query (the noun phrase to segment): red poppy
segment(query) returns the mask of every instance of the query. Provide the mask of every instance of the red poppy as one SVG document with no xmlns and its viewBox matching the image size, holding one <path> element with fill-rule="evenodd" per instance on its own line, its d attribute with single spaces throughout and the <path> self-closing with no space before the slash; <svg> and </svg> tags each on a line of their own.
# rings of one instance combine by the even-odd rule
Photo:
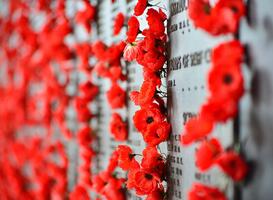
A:
<svg viewBox="0 0 273 200">
<path fill-rule="evenodd" d="M 84 122 L 89 121 L 93 116 L 91 112 L 88 107 L 88 100 L 84 98 L 78 97 L 77 97 L 75 101 L 76 101 L 76 106 L 77 114 L 79 121 Z"/>
<path fill-rule="evenodd" d="M 212 131 L 213 127 L 213 121 L 208 118 L 204 117 L 202 114 L 198 117 L 194 118 L 192 118 L 185 124 L 183 133 L 181 136 L 181 143 L 185 145 L 188 144 L 189 144 L 197 140 L 201 139 L 206 136 Z"/>
<path fill-rule="evenodd" d="M 90 127 L 86 126 L 81 129 L 80 130 L 77 135 L 78 140 L 81 145 L 86 146 L 84 145 L 89 145 L 92 139 L 92 129 Z"/>
<path fill-rule="evenodd" d="M 127 44 L 127 45 L 124 50 L 124 56 L 123 54 L 124 59 L 130 62 L 131 61 L 135 60 L 139 54 L 140 53 L 140 49 L 136 41 L 136 46 L 134 43 L 130 44 L 132 43 Z"/>
<path fill-rule="evenodd" d="M 88 100 L 89 101 L 95 100 L 94 99 L 97 95 L 99 91 L 99 90 L 98 86 L 94 85 L 92 82 L 88 81 L 80 85 L 80 89 L 83 94 L 84 94 L 84 98 Z"/>
<path fill-rule="evenodd" d="M 159 47 L 162 46 L 158 44 L 160 44 L 160 40 L 156 39 L 153 33 L 150 29 L 146 29 L 142 31 L 142 34 L 145 36 L 144 39 L 139 41 L 138 44 L 138 45 L 140 48 L 144 53 L 144 54 L 149 51 L 154 51 L 158 50 L 159 52 Z"/>
<path fill-rule="evenodd" d="M 75 187 L 73 191 L 69 194 L 69 200 L 76 200 L 80 199 L 82 200 L 86 200 L 90 199 L 90 198 L 87 191 L 86 190 L 83 186 L 79 185 Z"/>
<path fill-rule="evenodd" d="M 99 62 L 96 64 L 94 69 L 98 76 L 101 77 L 106 78 L 110 77 L 110 73 L 109 69 L 106 65 L 106 62 L 100 61 L 102 62 Z"/>
<path fill-rule="evenodd" d="M 136 191 L 137 195 L 145 195 L 149 194 L 153 192 L 157 189 L 160 184 L 160 177 L 159 177 L 155 174 L 143 169 L 138 169 L 134 174 L 134 187 Z"/>
<path fill-rule="evenodd" d="M 159 152 L 158 151 L 156 147 L 152 146 L 147 146 L 143 151 L 142 153 L 143 157 L 141 164 L 142 167 L 146 169 L 150 169 L 154 167 L 159 160 L 162 161 L 163 161 L 163 159 Z"/>
<path fill-rule="evenodd" d="M 232 62 L 226 61 L 227 62 L 218 65 L 214 65 L 209 73 L 208 80 L 208 84 L 211 94 L 213 97 L 218 96 L 227 96 L 232 99 L 237 100 L 243 95 L 244 91 L 244 82 L 240 66 Z"/>
<path fill-rule="evenodd" d="M 163 200 L 164 198 L 164 189 L 158 189 L 156 190 L 150 194 L 146 197 L 146 200 Z"/>
<path fill-rule="evenodd" d="M 136 161 L 134 157 L 135 157 L 135 155 L 130 147 L 125 145 L 119 145 L 116 150 L 118 154 L 118 163 L 119 167 L 123 169 L 124 170 L 129 170 L 131 166 L 133 166 Z"/>
<path fill-rule="evenodd" d="M 149 29 L 153 35 L 157 38 L 158 38 L 162 37 L 165 33 L 165 27 L 164 22 L 167 18 L 165 14 L 160 10 L 159 12 L 156 10 L 152 8 L 148 10 L 147 15 L 147 20 L 149 27 Z"/>
<path fill-rule="evenodd" d="M 142 15 L 148 5 L 148 0 L 138 0 L 138 1 L 134 9 L 134 15 L 138 16 Z"/>
<path fill-rule="evenodd" d="M 100 60 L 100 61 L 104 61 L 106 58 L 105 54 L 106 54 L 107 47 L 102 41 L 98 40 L 97 41 L 93 43 L 92 48 L 94 54 L 96 58 Z"/>
<path fill-rule="evenodd" d="M 92 48 L 90 44 L 86 42 L 84 43 L 77 44 L 75 47 L 76 51 L 76 52 L 80 60 L 79 68 L 82 70 L 86 70 L 86 71 L 90 70 L 89 61 L 89 56 L 90 56 L 92 52 Z"/>
<path fill-rule="evenodd" d="M 166 122 L 160 122 L 158 123 L 153 123 L 150 125 L 148 125 L 146 132 L 143 134 L 144 140 L 148 145 L 155 146 L 168 139 L 170 131 L 170 124 Z"/>
<path fill-rule="evenodd" d="M 225 63 L 227 60 L 228 57 L 228 61 L 233 63 L 237 65 L 238 63 L 238 65 L 242 63 L 244 55 L 244 49 L 239 40 L 233 40 L 231 41 L 222 43 L 216 47 L 212 50 L 212 63 L 216 65 Z"/>
<path fill-rule="evenodd" d="M 143 72 L 143 76 L 144 80 L 148 80 L 152 82 L 157 86 L 161 86 L 162 83 L 161 80 L 160 74 L 156 72 L 146 71 L 144 70 Z"/>
<path fill-rule="evenodd" d="M 223 171 L 230 176 L 236 181 L 240 181 L 244 179 L 247 174 L 248 170 L 248 167 L 245 161 L 239 155 L 232 151 L 227 151 L 229 152 L 225 152 L 220 155 L 216 162 Z"/>
<path fill-rule="evenodd" d="M 237 0 L 229 1 L 221 0 L 216 3 L 215 7 L 212 11 L 211 18 L 212 16 L 212 20 L 214 23 L 214 27 L 212 31 L 211 29 L 211 33 L 217 35 L 222 34 L 233 33 L 237 32 L 238 27 L 240 18 L 245 14 L 245 6 L 243 0 Z"/>
<path fill-rule="evenodd" d="M 135 114 L 133 118 L 134 124 L 138 131 L 139 131 L 142 133 L 144 133 L 147 129 L 148 125 L 151 125 L 155 123 L 159 123 L 163 121 L 165 118 L 165 116 L 161 114 L 160 110 L 158 108 L 154 107 L 151 107 L 147 108 L 143 108 L 135 112 Z"/>
<path fill-rule="evenodd" d="M 152 146 L 147 146 L 143 151 L 143 157 L 141 163 L 141 167 L 152 172 L 156 173 L 163 179 L 165 171 L 165 161 L 161 154 L 157 151 L 156 147 Z"/>
<path fill-rule="evenodd" d="M 92 187 L 96 192 L 101 193 L 102 193 L 102 191 L 104 187 L 107 183 L 110 177 L 109 178 L 109 173 L 105 172 L 100 172 L 100 173 L 94 176 L 93 175 L 92 182 L 93 183 Z"/>
<path fill-rule="evenodd" d="M 122 188 L 122 183 L 124 182 L 120 179 L 115 178 L 111 177 L 103 189 L 102 193 L 106 198 L 108 200 L 125 200 L 126 198 L 125 194 Z"/>
<path fill-rule="evenodd" d="M 107 98 L 110 105 L 112 109 L 122 108 L 125 105 L 126 95 L 125 91 L 117 84 L 114 83 L 107 93 Z"/>
<path fill-rule="evenodd" d="M 140 92 L 134 91 L 131 92 L 130 97 L 133 102 L 137 105 L 143 106 L 147 106 L 151 104 L 152 103 L 154 99 L 153 100 L 156 91 L 156 87 L 155 82 L 154 82 L 150 80 L 144 80 L 141 87 Z"/>
<path fill-rule="evenodd" d="M 94 6 L 90 4 L 91 3 L 87 1 L 83 1 L 85 8 L 77 13 L 76 16 L 76 22 L 77 22 L 83 25 L 87 31 L 88 32 L 90 32 L 91 28 L 91 23 L 94 19 L 95 18 L 96 10 Z"/>
<path fill-rule="evenodd" d="M 121 116 L 117 113 L 113 113 L 110 122 L 110 133 L 114 136 L 115 140 L 120 141 L 125 141 L 127 139 L 128 135 L 127 125 L 126 122 L 123 121 Z"/>
<path fill-rule="evenodd" d="M 144 56 L 142 61 L 140 61 L 141 57 L 138 57 L 137 61 L 143 64 L 144 70 L 147 70 L 153 72 L 157 71 L 163 68 L 164 65 L 166 61 L 166 57 L 162 53 L 155 51 L 149 51 L 142 56 Z"/>
<path fill-rule="evenodd" d="M 110 157 L 109 162 L 107 168 L 107 170 L 106 170 L 108 174 L 112 174 L 117 167 L 118 165 L 118 158 L 119 156 L 117 151 L 114 151 Z"/>
<path fill-rule="evenodd" d="M 140 25 L 138 19 L 134 16 L 133 16 L 129 18 L 128 23 L 127 39 L 127 42 L 131 43 L 135 42 L 136 38 L 139 33 L 140 30 L 139 29 Z"/>
<path fill-rule="evenodd" d="M 206 30 L 210 30 L 212 25 L 212 23 L 211 12 L 212 8 L 210 4 L 209 0 L 190 0 L 189 5 L 189 9 L 188 7 L 189 12 L 189 16 L 192 20 L 195 26 Z"/>
<path fill-rule="evenodd" d="M 124 24 L 125 17 L 124 17 L 123 13 L 118 13 L 115 19 L 114 24 L 114 29 L 113 33 L 114 35 L 118 35 L 120 32 Z"/>
<path fill-rule="evenodd" d="M 214 35 L 217 35 L 231 33 L 235 33 L 238 28 L 239 20 L 245 13 L 245 8 L 244 4 L 242 0 L 237 0 L 231 1 L 221 0 L 217 1 L 215 7 L 211 7 L 209 0 L 192 0 L 189 4 L 189 15 L 193 22 L 196 27 L 199 27 Z"/>
<path fill-rule="evenodd" d="M 195 183 L 193 187 L 189 192 L 188 197 L 189 200 L 227 200 L 223 192 L 222 192 L 218 189 L 214 187 L 205 186 L 205 185 L 197 183 Z"/>
<path fill-rule="evenodd" d="M 119 80 L 123 80 L 122 81 L 126 80 L 126 76 L 122 73 L 122 69 L 121 66 L 117 65 L 113 66 L 109 68 L 108 78 L 112 79 L 110 80 L 114 82 L 115 82 Z"/>
<path fill-rule="evenodd" d="M 196 152 L 196 164 L 198 168 L 202 171 L 205 171 L 213 165 L 221 152 L 222 152 L 222 148 L 220 142 L 215 138 L 210 139 L 210 140 L 202 142 L 202 143 Z"/>
<path fill-rule="evenodd" d="M 207 102 L 202 106 L 201 111 L 201 115 L 203 115 L 207 120 L 207 121 L 211 120 L 215 122 L 224 122 L 231 118 L 233 118 L 236 116 L 237 112 L 237 101 L 236 101 L 228 96 L 214 96 L 210 98 L 209 98 Z"/>
<path fill-rule="evenodd" d="M 138 162 L 132 162 L 131 164 L 128 172 L 126 185 L 127 189 L 133 189 L 135 185 L 135 174 L 140 168 L 140 166 Z"/>
</svg>

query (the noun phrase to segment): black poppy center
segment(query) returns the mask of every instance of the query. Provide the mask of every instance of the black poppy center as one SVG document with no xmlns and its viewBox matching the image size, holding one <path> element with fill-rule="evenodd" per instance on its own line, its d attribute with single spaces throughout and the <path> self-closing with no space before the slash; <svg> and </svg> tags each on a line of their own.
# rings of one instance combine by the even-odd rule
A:
<svg viewBox="0 0 273 200">
<path fill-rule="evenodd" d="M 132 160 L 134 158 L 135 154 L 129 154 L 129 159 Z"/>
<path fill-rule="evenodd" d="M 153 122 L 154 121 L 153 117 L 147 117 L 146 122 L 149 124 Z"/>
<path fill-rule="evenodd" d="M 231 10 L 235 13 L 239 12 L 238 11 L 238 8 L 234 6 L 231 6 Z"/>
<path fill-rule="evenodd" d="M 205 13 L 209 15 L 211 11 L 211 8 L 209 4 L 205 4 L 204 7 L 204 9 Z"/>
<path fill-rule="evenodd" d="M 235 160 L 231 160 L 229 164 L 229 167 L 233 169 L 237 167 L 237 162 Z"/>
<path fill-rule="evenodd" d="M 226 74 L 223 79 L 224 83 L 227 84 L 231 84 L 233 80 L 233 78 L 230 74 Z"/>
<path fill-rule="evenodd" d="M 150 180 L 154 177 L 150 174 L 146 173 L 145 176 L 146 179 Z"/>
</svg>

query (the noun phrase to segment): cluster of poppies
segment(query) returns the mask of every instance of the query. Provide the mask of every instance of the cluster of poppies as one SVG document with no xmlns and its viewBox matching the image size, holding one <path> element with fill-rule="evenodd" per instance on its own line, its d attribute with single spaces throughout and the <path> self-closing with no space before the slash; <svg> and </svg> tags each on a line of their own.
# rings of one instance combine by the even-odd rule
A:
<svg viewBox="0 0 273 200">
<path fill-rule="evenodd" d="M 94 69 L 98 76 L 109 80 L 111 85 L 110 89 L 106 92 L 106 96 L 110 107 L 113 110 L 125 108 L 126 104 L 126 91 L 122 88 L 120 84 L 126 80 L 126 76 L 122 67 L 121 60 L 122 62 L 122 54 L 125 47 L 125 43 L 123 41 L 116 44 L 111 44 L 113 45 L 108 46 L 101 41 L 96 41 L 92 46 L 94 50 L 94 54 L 97 59 L 97 63 Z M 120 141 L 125 141 L 128 136 L 127 123 L 118 112 L 113 112 L 111 118 L 109 128 L 111 134 L 115 140 Z"/>
<path fill-rule="evenodd" d="M 166 109 L 164 99 L 165 93 L 161 90 L 161 78 L 167 70 L 164 68 L 166 61 L 166 45 L 167 39 L 165 22 L 167 18 L 166 14 L 160 9 L 156 9 L 146 0 L 139 0 L 134 9 L 134 16 L 130 17 L 128 21 L 128 27 L 126 43 L 127 44 L 124 50 L 124 59 L 128 61 L 136 61 L 142 67 L 143 75 L 143 82 L 139 91 L 131 91 L 130 98 L 140 109 L 136 111 L 133 117 L 133 121 L 136 128 L 139 131 L 147 145 L 142 154 L 142 159 L 140 163 L 135 158 L 136 154 L 133 153 L 131 147 L 120 145 L 117 150 L 118 154 L 118 164 L 123 170 L 128 171 L 128 175 L 126 185 L 128 189 L 134 189 L 137 195 L 147 195 L 146 199 L 163 199 L 165 195 L 165 191 L 162 182 L 166 180 L 166 160 L 157 150 L 159 144 L 167 140 L 170 132 L 170 125 L 167 121 L 166 116 Z M 142 16 L 145 12 L 148 27 L 140 31 L 140 25 L 137 16 Z"/>
<path fill-rule="evenodd" d="M 95 18 L 95 7 L 86 0 L 81 0 L 81 9 L 76 10 L 75 18 L 69 19 L 66 14 L 66 0 L 47 1 L 41 0 L 31 2 L 23 0 L 12 0 L 2 4 L 6 6 L 6 14 L 0 16 L 0 69 L 1 73 L 0 90 L 0 138 L 1 143 L 0 158 L 0 196 L 4 199 L 77 199 L 86 193 L 85 199 L 89 199 L 88 189 L 91 185 L 91 162 L 94 152 L 91 147 L 93 139 L 92 130 L 89 126 L 90 119 L 94 116 L 88 106 L 94 99 L 98 91 L 98 87 L 93 84 L 91 79 L 80 84 L 78 90 L 78 95 L 70 92 L 67 87 L 74 82 L 69 77 L 74 69 L 78 72 L 84 72 L 88 80 L 93 68 L 89 64 L 89 59 L 93 52 L 89 42 L 71 44 L 66 41 L 68 36 L 74 37 L 75 22 L 84 26 L 89 33 L 91 29 L 91 23 Z M 68 159 L 66 145 L 70 139 L 78 139 L 80 155 L 79 176 L 77 185 L 71 193 L 68 188 Z M 67 125 L 67 111 L 74 103 L 81 129 L 76 134 Z M 36 14 L 41 23 L 37 24 Z"/>
<path fill-rule="evenodd" d="M 129 146 L 125 145 L 119 145 L 112 155 L 107 168 L 93 177 L 93 187 L 95 191 L 108 199 L 125 199 L 125 189 L 131 189 L 135 190 L 137 195 L 146 195 L 146 199 L 151 200 L 157 200 L 165 198 L 165 189 L 162 182 L 166 180 L 166 159 L 159 152 L 157 148 L 159 144 L 167 140 L 170 132 L 170 125 L 167 121 L 166 116 L 166 109 L 163 97 L 166 94 L 160 90 L 161 82 L 161 78 L 166 71 L 164 67 L 166 60 L 166 42 L 167 40 L 165 24 L 167 17 L 161 9 L 155 9 L 149 4 L 147 0 L 138 0 L 134 10 L 134 15 L 128 19 L 127 39 L 123 42 L 108 46 L 99 40 L 93 45 L 94 53 L 98 61 L 95 67 L 96 74 L 111 81 L 111 89 L 106 93 L 109 104 L 112 109 L 119 109 L 125 107 L 126 92 L 118 85 L 118 81 L 124 81 L 126 77 L 122 72 L 121 59 L 128 61 L 135 61 L 142 66 L 144 80 L 139 91 L 131 91 L 130 97 L 134 104 L 141 107 L 133 116 L 133 121 L 136 128 L 141 134 L 148 147 L 143 150 L 142 155 L 135 154 Z M 110 131 L 116 140 L 124 142 L 127 138 L 127 125 L 118 113 L 113 113 L 110 122 Z M 114 36 L 120 33 L 126 20 L 125 16 L 121 13 L 118 13 L 114 21 L 113 32 Z M 148 7 L 146 20 L 149 27 L 141 31 L 139 22 L 137 16 L 141 16 L 145 11 Z M 118 167 L 128 172 L 127 178 L 118 177 L 114 171 Z M 141 161 L 135 157 L 142 157 Z M 138 36 L 143 37 L 140 40 Z"/>
<path fill-rule="evenodd" d="M 206 0 L 190 0 L 189 5 L 189 15 L 193 22 L 196 27 L 199 27 L 206 31 L 212 35 L 219 35 L 223 34 L 236 33 L 238 28 L 239 22 L 241 17 L 245 15 L 245 6 L 241 0 L 233 0 L 229 1 L 223 0 L 216 1 L 216 5 L 212 6 L 210 1 Z"/>
<path fill-rule="evenodd" d="M 77 184 L 74 189 L 72 196 L 77 197 L 78 190 L 85 191 L 84 193 L 88 194 L 88 189 L 90 189 L 92 185 L 91 179 L 92 175 L 91 171 L 92 161 L 95 155 L 95 152 L 92 147 L 92 144 L 94 140 L 94 134 L 92 129 L 90 126 L 90 120 L 95 116 L 91 112 L 89 105 L 94 101 L 100 89 L 90 81 L 92 80 L 87 80 L 87 81 L 79 85 L 79 95 L 75 97 L 75 102 L 77 115 L 79 120 L 78 121 L 80 128 L 76 135 L 77 135 L 77 139 L 79 147 L 79 159 L 80 159 L 78 168 L 78 172 L 79 176 L 78 177 Z M 85 75 L 89 76 L 92 74 L 88 73 Z M 80 197 L 83 194 L 79 194 Z"/>
<path fill-rule="evenodd" d="M 181 144 L 188 145 L 200 140 L 202 141 L 196 152 L 196 164 L 198 169 L 202 171 L 206 171 L 214 166 L 218 166 L 221 170 L 235 181 L 242 181 L 248 173 L 248 167 L 246 163 L 236 151 L 231 148 L 225 150 L 218 139 L 214 137 L 209 137 L 216 123 L 223 123 L 230 119 L 236 118 L 238 103 L 244 92 L 244 80 L 242 74 L 242 64 L 244 57 L 244 49 L 238 40 L 233 40 L 221 44 L 213 49 L 212 54 L 212 66 L 208 75 L 208 82 L 209 96 L 207 100 L 201 107 L 200 114 L 196 117 L 191 119 L 185 124 L 183 132 L 181 135 Z M 189 6 L 189 15 L 196 27 L 204 30 L 212 35 L 233 34 L 237 32 L 240 19 L 245 13 L 245 6 L 242 0 L 221 0 L 217 1 L 216 5 L 212 7 L 208 1 L 204 0 L 191 0 Z M 210 199 L 215 198 L 224 200 L 226 198 L 223 192 L 216 188 L 197 183 L 193 187 L 189 193 L 189 200 L 204 199 Z"/>
</svg>

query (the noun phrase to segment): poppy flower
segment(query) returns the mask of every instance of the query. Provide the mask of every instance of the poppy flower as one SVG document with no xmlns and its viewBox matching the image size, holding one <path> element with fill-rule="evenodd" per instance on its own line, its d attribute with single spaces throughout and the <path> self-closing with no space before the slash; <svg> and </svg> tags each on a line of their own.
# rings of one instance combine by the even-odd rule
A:
<svg viewBox="0 0 273 200">
<path fill-rule="evenodd" d="M 73 191 L 69 194 L 69 200 L 75 200 L 79 199 L 84 200 L 88 200 L 90 198 L 87 191 L 86 190 L 83 186 L 79 185 L 75 187 Z"/>
<path fill-rule="evenodd" d="M 119 80 L 123 80 L 122 81 L 126 80 L 126 76 L 122 73 L 122 69 L 121 66 L 117 65 L 113 66 L 112 65 L 109 69 L 109 72 L 107 77 L 111 79 L 111 81 L 115 82 Z"/>
<path fill-rule="evenodd" d="M 225 152 L 220 155 L 216 162 L 221 169 L 227 174 L 233 178 L 233 180 L 238 181 L 240 181 L 244 179 L 248 171 L 248 168 L 246 163 L 239 155 L 232 151 L 227 151 L 229 152 Z"/>
<path fill-rule="evenodd" d="M 134 8 L 134 15 L 138 16 L 142 15 L 148 5 L 148 0 L 138 0 L 138 1 L 135 7 Z"/>
<path fill-rule="evenodd" d="M 227 58 L 229 58 L 228 61 L 233 63 L 236 65 L 238 65 L 242 63 L 244 55 L 244 49 L 240 41 L 236 40 L 232 40 L 232 41 L 222 43 L 216 47 L 212 50 L 212 63 L 216 65 L 224 64 L 227 60 Z"/>
<path fill-rule="evenodd" d="M 77 97 L 75 101 L 77 114 L 78 118 L 81 122 L 85 122 L 90 120 L 93 116 L 91 112 L 88 107 L 88 100 L 84 98 L 80 97 Z"/>
<path fill-rule="evenodd" d="M 168 139 L 170 131 L 170 124 L 166 122 L 159 122 L 157 123 L 153 123 L 150 125 L 148 125 L 146 132 L 143 134 L 144 140 L 148 145 L 155 146 Z"/>
<path fill-rule="evenodd" d="M 106 59 L 106 55 L 105 57 L 107 51 L 107 47 L 102 41 L 98 40 L 92 44 L 92 49 L 95 56 L 98 60 L 103 61 Z"/>
<path fill-rule="evenodd" d="M 148 146 L 143 150 L 142 155 L 143 153 L 143 158 L 141 164 L 142 167 L 146 169 L 150 169 L 154 167 L 158 161 L 163 161 L 163 159 L 161 155 L 158 151 L 156 147 L 152 146 Z"/>
<path fill-rule="evenodd" d="M 135 105 L 145 106 L 150 105 L 153 101 L 154 100 L 153 98 L 155 94 L 156 88 L 155 82 L 154 82 L 150 80 L 144 80 L 141 87 L 140 92 L 134 91 L 131 92 L 130 96 L 131 100 L 135 103 Z"/>
<path fill-rule="evenodd" d="M 228 96 L 213 96 L 208 99 L 208 100 L 201 108 L 201 115 L 202 115 L 209 121 L 211 120 L 215 122 L 224 122 L 231 118 L 233 118 L 236 116 L 238 108 L 237 107 L 237 101 L 233 99 Z"/>
<path fill-rule="evenodd" d="M 153 33 L 152 33 L 150 29 L 145 29 L 142 31 L 142 35 L 146 36 L 144 37 L 142 41 L 141 39 L 138 43 L 138 45 L 140 48 L 144 53 L 144 54 L 149 51 L 152 51 L 159 50 L 159 47 L 162 46 L 158 44 L 160 44 L 160 40 L 155 37 Z"/>
<path fill-rule="evenodd" d="M 165 27 L 164 22 L 167 18 L 165 14 L 160 10 L 159 12 L 156 10 L 152 8 L 150 8 L 147 13 L 147 20 L 149 27 L 149 29 L 153 34 L 156 38 L 159 38 L 165 34 Z"/>
<path fill-rule="evenodd" d="M 142 61 L 140 61 L 144 63 L 143 64 L 144 70 L 147 70 L 153 72 L 157 71 L 163 68 L 164 65 L 166 61 L 166 59 L 165 55 L 161 54 L 160 52 L 154 51 L 150 51 L 146 53 L 145 53 Z M 140 57 L 138 57 L 137 61 L 139 62 Z"/>
<path fill-rule="evenodd" d="M 222 152 L 222 148 L 220 142 L 215 138 L 210 139 L 210 140 L 202 142 L 200 146 L 196 152 L 196 165 L 201 171 L 205 171 L 213 165 L 221 152 Z"/>
<path fill-rule="evenodd" d="M 242 16 L 245 15 L 245 6 L 243 0 L 235 0 L 229 1 L 221 0 L 216 3 L 216 4 L 212 11 L 212 12 L 211 16 L 214 23 L 214 27 L 212 31 L 211 32 L 216 35 L 222 34 L 233 33 L 237 32 L 239 21 Z"/>
<path fill-rule="evenodd" d="M 196 27 L 201 28 L 206 30 L 210 30 L 212 25 L 212 21 L 211 12 L 212 8 L 210 4 L 209 0 L 190 0 L 189 4 L 188 13 L 189 11 L 189 16 L 193 22 L 193 23 Z"/>
<path fill-rule="evenodd" d="M 84 9 L 79 11 L 78 12 L 76 15 L 76 22 L 82 24 L 88 33 L 89 32 L 91 31 L 91 23 L 94 19 L 96 14 L 96 10 L 94 6 L 90 4 L 91 3 L 87 1 L 83 1 L 84 5 Z"/>
<path fill-rule="evenodd" d="M 90 56 L 92 52 L 92 48 L 91 45 L 86 42 L 84 43 L 80 43 L 75 45 L 75 49 L 78 56 L 82 64 L 83 63 L 88 63 L 89 57 Z"/>
<path fill-rule="evenodd" d="M 111 177 L 103 189 L 102 193 L 106 198 L 108 200 L 125 200 L 126 198 L 125 194 L 122 188 L 122 181 L 119 180 L 119 179 Z"/>
<path fill-rule="evenodd" d="M 185 124 L 183 133 L 181 136 L 181 143 L 185 145 L 189 144 L 197 140 L 201 139 L 206 136 L 212 131 L 213 127 L 213 121 L 208 118 L 207 118 L 202 115 L 198 116 L 200 117 L 192 118 Z"/>
<path fill-rule="evenodd" d="M 161 86 L 162 83 L 161 80 L 160 74 L 156 72 L 146 71 L 144 69 L 143 74 L 144 81 L 145 80 L 149 80 L 155 84 L 157 86 Z"/>
<path fill-rule="evenodd" d="M 129 18 L 128 23 L 127 39 L 127 42 L 131 43 L 135 42 L 136 38 L 139 33 L 140 30 L 139 29 L 140 25 L 138 19 L 134 16 L 133 16 Z"/>
<path fill-rule="evenodd" d="M 220 0 L 220 2 L 219 0 L 215 6 L 215 10 L 222 9 L 228 9 L 232 11 L 234 16 L 235 16 L 236 20 L 239 20 L 244 14 L 245 16 L 245 4 L 243 0 L 234 0 L 230 1 Z"/>
<path fill-rule="evenodd" d="M 98 193 L 102 193 L 104 187 L 107 183 L 110 177 L 109 178 L 109 173 L 108 173 L 104 171 L 102 172 L 101 172 L 98 174 L 94 176 L 93 175 L 92 182 L 93 183 L 92 188 Z"/>
<path fill-rule="evenodd" d="M 163 180 L 166 164 L 164 159 L 161 155 L 156 148 L 157 147 L 151 146 L 147 146 L 143 151 L 143 157 L 141 163 L 141 167 L 152 172 L 157 173 Z"/>
<path fill-rule="evenodd" d="M 114 83 L 109 90 L 106 95 L 109 103 L 112 109 L 122 108 L 125 105 L 126 95 L 125 91 L 121 88 L 118 84 Z"/>
<path fill-rule="evenodd" d="M 131 61 L 135 60 L 139 54 L 140 53 L 140 49 L 137 43 L 138 42 L 133 42 L 135 43 L 130 44 L 132 43 L 127 44 L 127 46 L 125 47 L 123 56 L 125 60 L 130 62 Z"/>
<path fill-rule="evenodd" d="M 124 24 L 125 18 L 123 14 L 124 13 L 118 13 L 114 21 L 114 28 L 113 33 L 114 35 L 118 35 L 120 32 Z"/>
<path fill-rule="evenodd" d="M 147 195 L 146 200 L 163 200 L 164 198 L 164 189 L 158 189 L 152 192 L 152 193 Z"/>
<path fill-rule="evenodd" d="M 191 200 L 227 200 L 223 192 L 222 192 L 218 189 L 214 187 L 210 187 L 202 184 L 196 183 L 195 183 L 192 188 L 189 192 L 188 195 L 188 199 Z"/>
<path fill-rule="evenodd" d="M 100 77 L 107 78 L 111 76 L 110 73 L 109 69 L 106 65 L 106 62 L 101 61 L 96 64 L 94 69 L 98 76 Z"/>
<path fill-rule="evenodd" d="M 140 168 L 140 166 L 138 162 L 132 162 L 131 164 L 128 172 L 126 185 L 127 189 L 133 189 L 135 185 L 135 174 Z"/>
<path fill-rule="evenodd" d="M 240 65 L 237 65 L 232 62 L 226 61 L 227 62 L 218 65 L 214 65 L 209 73 L 208 78 L 208 86 L 212 96 L 227 96 L 232 99 L 237 100 L 243 95 L 244 91 L 244 82 L 241 70 Z"/>
<path fill-rule="evenodd" d="M 89 145 L 92 139 L 92 129 L 90 127 L 86 126 L 84 127 L 78 132 L 77 137 L 80 144 L 84 146 L 87 145 Z"/>
<path fill-rule="evenodd" d="M 132 165 L 134 165 L 131 163 L 136 162 L 136 161 L 134 157 L 135 157 L 135 155 L 130 147 L 125 145 L 119 145 L 116 150 L 118 155 L 118 163 L 119 167 L 123 169 L 124 170 L 129 170 Z"/>
<path fill-rule="evenodd" d="M 195 26 L 203 29 L 213 35 L 217 35 L 237 32 L 239 21 L 241 17 L 245 14 L 245 8 L 244 4 L 242 0 L 232 0 L 234 1 L 219 0 L 213 8 L 208 0 L 192 0 L 189 4 L 189 15 L 193 22 Z"/>
<path fill-rule="evenodd" d="M 147 129 L 148 125 L 150 125 L 154 123 L 158 123 L 162 122 L 165 118 L 165 116 L 161 114 L 160 110 L 158 108 L 154 107 L 151 107 L 147 108 L 143 108 L 135 112 L 135 114 L 133 118 L 134 124 L 138 131 L 139 131 L 142 133 L 144 133 Z"/>
<path fill-rule="evenodd" d="M 80 85 L 80 89 L 84 96 L 84 98 L 88 100 L 89 101 L 95 100 L 94 99 L 97 95 L 99 91 L 99 90 L 98 86 L 94 85 L 92 82 L 88 81 Z"/>
<path fill-rule="evenodd" d="M 149 194 L 153 192 L 157 189 L 160 184 L 160 177 L 159 177 L 155 174 L 149 172 L 149 171 L 142 169 L 138 169 L 134 174 L 134 186 L 137 195 L 145 195 Z"/>
<path fill-rule="evenodd" d="M 126 122 L 123 121 L 121 116 L 117 113 L 113 113 L 110 122 L 110 133 L 114 136 L 115 140 L 120 141 L 125 141 L 127 139 L 128 135 L 127 125 Z"/>
<path fill-rule="evenodd" d="M 107 168 L 107 170 L 106 170 L 108 174 L 112 174 L 118 165 L 118 158 L 119 156 L 117 151 L 115 151 L 111 154 Z"/>
</svg>

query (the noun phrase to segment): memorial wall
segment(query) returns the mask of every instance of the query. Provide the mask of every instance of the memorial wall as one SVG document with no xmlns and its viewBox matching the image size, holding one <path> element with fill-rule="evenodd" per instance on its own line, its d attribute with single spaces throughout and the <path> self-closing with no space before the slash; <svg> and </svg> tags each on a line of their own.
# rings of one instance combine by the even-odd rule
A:
<svg viewBox="0 0 273 200">
<path fill-rule="evenodd" d="M 164 200 L 271 200 L 273 179 L 272 117 L 273 103 L 272 63 L 273 59 L 273 2 L 269 0 L 86 0 L 1 0 L 0 5 L 0 199 L 51 199 Z"/>
</svg>

